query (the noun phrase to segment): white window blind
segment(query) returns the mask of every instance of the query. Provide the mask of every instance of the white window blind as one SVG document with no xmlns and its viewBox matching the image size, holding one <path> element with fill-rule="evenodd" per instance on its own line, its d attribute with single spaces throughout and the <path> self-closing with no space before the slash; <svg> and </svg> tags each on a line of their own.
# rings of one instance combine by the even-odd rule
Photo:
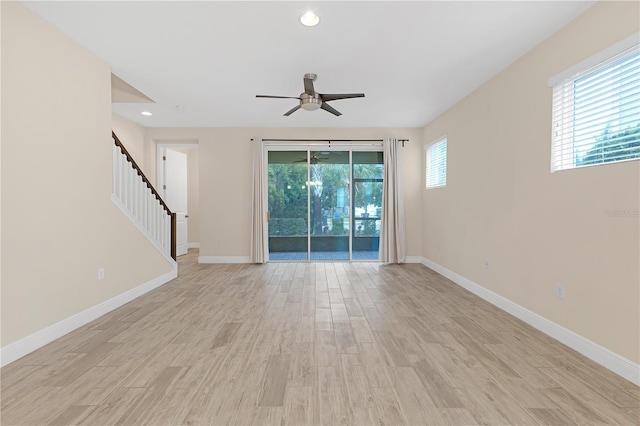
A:
<svg viewBox="0 0 640 426">
<path fill-rule="evenodd" d="M 447 156 L 447 139 L 444 137 L 427 146 L 426 149 L 426 187 L 431 188 L 445 186 L 446 182 Z"/>
<path fill-rule="evenodd" d="M 552 147 L 551 170 L 554 171 L 592 165 L 640 158 L 640 47 L 636 39 L 633 46 L 611 56 L 595 65 L 576 72 L 553 85 L 552 124 Z"/>
</svg>

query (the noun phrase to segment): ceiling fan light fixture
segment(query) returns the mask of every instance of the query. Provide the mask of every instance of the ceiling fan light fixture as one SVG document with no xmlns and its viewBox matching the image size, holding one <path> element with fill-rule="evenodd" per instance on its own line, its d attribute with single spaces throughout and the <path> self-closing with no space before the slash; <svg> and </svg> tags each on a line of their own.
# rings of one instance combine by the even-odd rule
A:
<svg viewBox="0 0 640 426">
<path fill-rule="evenodd" d="M 322 103 L 322 102 L 319 98 L 315 97 L 311 98 L 305 98 L 301 99 L 301 102 L 300 107 L 303 109 L 307 111 L 314 111 L 320 108 Z"/>
<path fill-rule="evenodd" d="M 310 27 L 316 26 L 319 22 L 319 18 L 314 12 L 309 10 L 304 14 L 301 16 L 300 21 L 303 25 Z"/>
</svg>

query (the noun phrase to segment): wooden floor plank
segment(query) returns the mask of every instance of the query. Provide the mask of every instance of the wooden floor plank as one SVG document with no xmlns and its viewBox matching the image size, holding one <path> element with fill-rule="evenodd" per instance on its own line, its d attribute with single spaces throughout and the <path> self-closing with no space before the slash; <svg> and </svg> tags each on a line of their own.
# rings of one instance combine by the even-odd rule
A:
<svg viewBox="0 0 640 426">
<path fill-rule="evenodd" d="M 287 354 L 275 354 L 270 356 L 267 366 L 262 388 L 261 396 L 258 405 L 261 406 L 284 406 L 284 398 L 288 377 L 288 372 L 291 359 L 291 356 Z"/>
<path fill-rule="evenodd" d="M 287 388 L 283 417 L 283 424 L 288 425 L 308 425 L 310 426 L 314 424 L 314 409 L 315 405 L 313 398 L 313 389 L 310 387 L 294 387 L 292 386 Z"/>
<path fill-rule="evenodd" d="M 80 424 L 86 421 L 87 417 L 98 407 L 96 406 L 91 406 L 73 405 L 66 408 L 64 412 L 50 422 L 49 424 L 53 426 L 65 426 L 75 424 Z"/>
</svg>

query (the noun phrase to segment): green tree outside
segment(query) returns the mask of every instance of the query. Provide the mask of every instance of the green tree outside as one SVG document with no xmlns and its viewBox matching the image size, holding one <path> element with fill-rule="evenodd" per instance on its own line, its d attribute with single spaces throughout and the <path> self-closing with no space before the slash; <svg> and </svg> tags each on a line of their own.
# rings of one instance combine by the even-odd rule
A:
<svg viewBox="0 0 640 426">
<path fill-rule="evenodd" d="M 291 164 L 273 163 L 268 166 L 268 201 L 270 215 L 269 230 L 269 235 L 306 235 L 307 205 L 307 191 L 306 187 L 307 173 L 306 164 Z"/>
<path fill-rule="evenodd" d="M 596 141 L 592 148 L 587 151 L 582 157 L 576 159 L 576 166 L 582 166 L 605 163 L 613 161 L 616 161 L 640 158 L 640 124 L 617 132 L 611 132 L 609 126 L 596 139 Z"/>
<path fill-rule="evenodd" d="M 383 165 L 376 162 L 383 160 L 377 153 L 354 153 L 353 176 L 356 180 L 353 184 L 354 196 L 353 205 L 350 200 L 351 192 L 351 180 L 349 174 L 348 156 L 344 158 L 338 157 L 332 162 L 312 162 L 307 170 L 307 161 L 300 161 L 297 157 L 304 158 L 304 153 L 275 153 L 268 163 L 268 202 L 270 217 L 268 229 L 269 236 L 304 236 L 307 232 L 307 185 L 309 185 L 311 231 L 312 235 L 347 235 L 350 227 L 349 217 L 355 213 L 351 211 L 351 205 L 366 210 L 369 205 L 381 206 L 383 183 L 374 181 L 383 177 Z M 365 221 L 361 235 L 372 235 L 376 233 L 375 221 Z M 369 163 L 358 164 L 356 159 L 361 157 Z M 367 160 L 370 154 L 375 156 Z M 357 178 L 366 180 L 358 182 Z"/>
</svg>

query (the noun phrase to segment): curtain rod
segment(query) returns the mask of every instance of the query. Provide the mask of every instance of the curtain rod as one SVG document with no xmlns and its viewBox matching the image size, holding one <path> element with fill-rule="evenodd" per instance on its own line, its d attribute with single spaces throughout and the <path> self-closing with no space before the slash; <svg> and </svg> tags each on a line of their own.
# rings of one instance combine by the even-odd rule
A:
<svg viewBox="0 0 640 426">
<path fill-rule="evenodd" d="M 383 142 L 383 139 L 270 139 L 266 138 L 261 141 L 268 142 L 329 142 L 327 143 L 336 142 Z M 409 142 L 409 139 L 398 139 L 399 142 L 401 142 L 404 148 L 405 142 Z M 255 140 L 252 137 L 251 141 Z"/>
</svg>

